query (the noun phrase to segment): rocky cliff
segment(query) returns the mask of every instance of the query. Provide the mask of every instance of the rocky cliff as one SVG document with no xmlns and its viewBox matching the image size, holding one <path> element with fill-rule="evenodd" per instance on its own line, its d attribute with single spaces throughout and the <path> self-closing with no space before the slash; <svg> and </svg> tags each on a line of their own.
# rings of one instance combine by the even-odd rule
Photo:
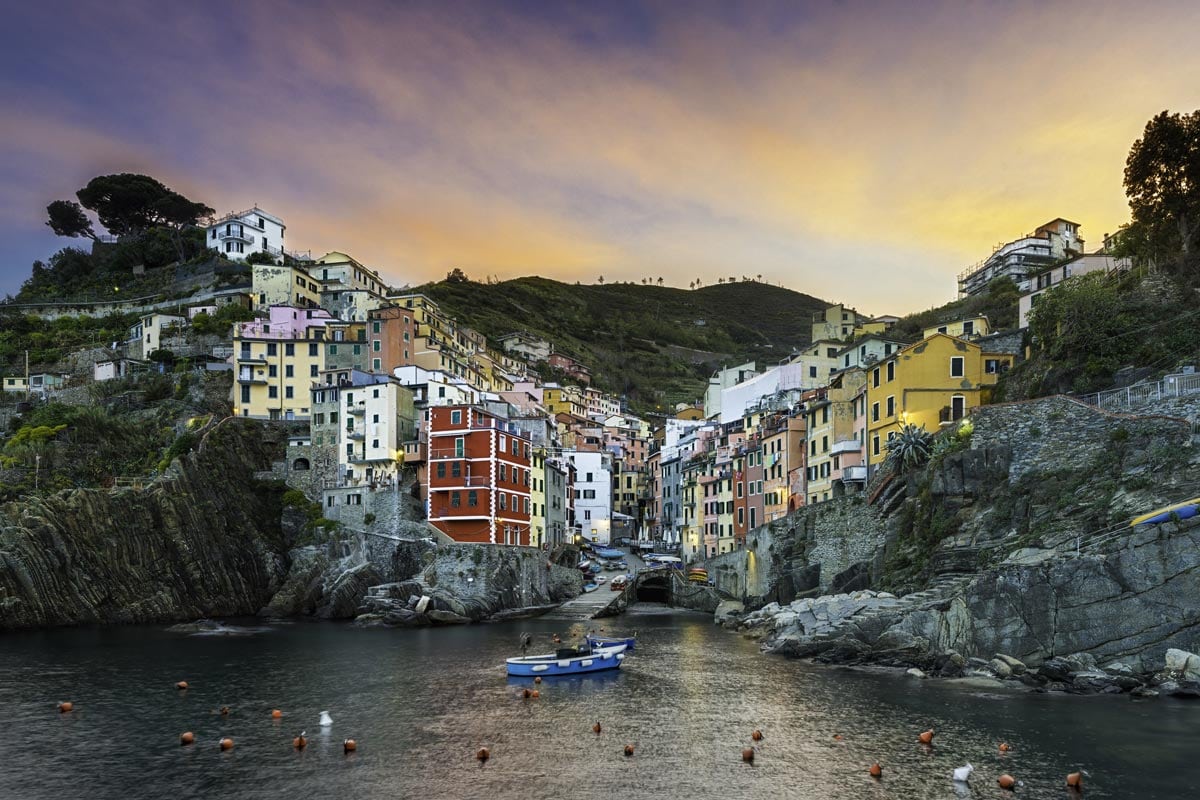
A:
<svg viewBox="0 0 1200 800">
<path fill-rule="evenodd" d="M 269 463 L 277 445 L 261 425 L 236 421 L 208 431 L 200 448 L 174 462 L 166 473 L 143 488 L 67 491 L 5 505 L 0 511 L 0 630 L 94 623 L 137 623 L 252 614 L 269 600 L 285 570 L 278 488 L 254 481 L 254 473 Z"/>
<path fill-rule="evenodd" d="M 755 573 L 769 578 L 745 581 L 744 598 L 753 609 L 774 601 L 755 617 L 733 615 L 727 623 L 763 638 L 765 650 L 832 660 L 911 664 L 942 670 L 946 657 L 991 659 L 999 653 L 1036 667 L 1066 656 L 1148 672 L 1160 665 L 1168 648 L 1196 649 L 1200 636 L 1200 525 L 1170 523 L 1134 531 L 1127 522 L 1135 514 L 1196 495 L 1200 476 L 1200 448 L 1194 447 L 1191 423 L 1177 418 L 1107 414 L 1064 397 L 982 408 L 973 414 L 974 430 L 964 450 L 942 454 L 923 471 L 874 484 L 866 493 L 877 522 L 858 514 L 844 532 L 848 539 L 882 544 L 830 582 L 835 589 L 892 589 L 896 595 L 867 593 L 821 601 L 822 617 L 803 605 L 826 584 L 818 577 L 829 558 L 813 558 L 815 510 L 804 511 L 759 539 L 760 549 L 716 568 L 730 583 Z M 811 576 L 809 591 L 798 590 L 796 576 Z"/>
</svg>

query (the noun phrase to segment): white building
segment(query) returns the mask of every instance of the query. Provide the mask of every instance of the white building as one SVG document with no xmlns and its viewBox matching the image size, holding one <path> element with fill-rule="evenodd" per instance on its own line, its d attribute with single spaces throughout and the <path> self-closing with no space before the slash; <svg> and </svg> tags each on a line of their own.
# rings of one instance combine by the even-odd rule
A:
<svg viewBox="0 0 1200 800">
<path fill-rule="evenodd" d="M 461 378 L 439 370 L 429 370 L 413 365 L 395 367 L 393 374 L 403 386 L 407 387 L 413 392 L 416 405 L 425 407 L 432 406 L 475 405 L 481 400 L 481 393 Z"/>
<path fill-rule="evenodd" d="M 855 367 L 865 367 L 892 354 L 907 345 L 901 342 L 876 335 L 870 335 L 844 347 L 837 355 L 839 371 Z"/>
<path fill-rule="evenodd" d="M 343 407 L 344 424 L 339 427 L 338 459 L 339 473 L 347 485 L 393 486 L 403 451 L 403 443 L 415 439 L 415 427 L 412 414 L 413 398 L 412 392 L 391 376 L 371 374 L 353 370 L 352 383 L 340 385 L 340 400 Z"/>
<path fill-rule="evenodd" d="M 547 361 L 553 348 L 550 342 L 546 340 L 523 331 L 518 331 L 502 336 L 497 340 L 505 351 L 516 355 L 530 362 L 543 362 Z"/>
<path fill-rule="evenodd" d="M 793 357 L 787 362 L 722 391 L 720 422 L 727 423 L 743 419 L 748 408 L 759 405 L 764 399 L 806 391 L 827 385 L 831 375 L 838 370 L 841 343 L 825 340 L 811 344 L 804 352 Z"/>
<path fill-rule="evenodd" d="M 721 416 L 723 411 L 722 404 L 724 391 L 746 381 L 756 374 L 755 362 L 748 362 L 743 364 L 717 371 L 710 377 L 704 400 L 704 414 L 710 419 Z"/>
<path fill-rule="evenodd" d="M 612 462 L 610 453 L 567 450 L 562 453 L 575 469 L 574 499 L 575 523 L 586 542 L 608 545 L 611 539 L 612 505 Z"/>
<path fill-rule="evenodd" d="M 1019 299 L 1019 328 L 1028 328 L 1030 312 L 1040 297 L 1050 289 L 1068 278 L 1098 271 L 1111 272 L 1129 269 L 1129 260 L 1102 253 L 1082 255 L 1034 276 L 1029 280 L 1029 288 Z"/>
<path fill-rule="evenodd" d="M 231 260 L 244 261 L 251 253 L 262 252 L 278 258 L 284 254 L 284 232 L 286 227 L 281 219 L 256 207 L 247 210 L 228 214 L 218 219 L 206 228 L 206 239 L 208 247 L 219 251 Z"/>
<path fill-rule="evenodd" d="M 1009 277 L 1023 292 L 1030 288 L 1024 285 L 1030 275 L 1063 259 L 1083 252 L 1084 242 L 1079 233 L 1080 224 L 1059 218 L 1038 227 L 1035 231 L 1015 240 L 998 245 L 989 257 L 961 272 L 958 277 L 960 297 L 976 295 L 986 291 L 990 281 L 998 277 Z"/>
</svg>

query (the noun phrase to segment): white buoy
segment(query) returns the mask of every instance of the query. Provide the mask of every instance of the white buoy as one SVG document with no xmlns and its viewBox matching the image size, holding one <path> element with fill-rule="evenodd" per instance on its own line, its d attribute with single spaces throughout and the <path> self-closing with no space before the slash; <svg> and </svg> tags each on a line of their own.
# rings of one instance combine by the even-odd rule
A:
<svg viewBox="0 0 1200 800">
<path fill-rule="evenodd" d="M 973 766 L 969 763 L 964 766 L 953 769 L 953 780 L 957 782 L 967 783 L 974 770 Z"/>
<path fill-rule="evenodd" d="M 325 727 L 332 726 L 333 722 L 332 718 L 327 711 L 322 711 L 320 714 L 320 718 L 319 722 L 320 726 Z"/>
</svg>

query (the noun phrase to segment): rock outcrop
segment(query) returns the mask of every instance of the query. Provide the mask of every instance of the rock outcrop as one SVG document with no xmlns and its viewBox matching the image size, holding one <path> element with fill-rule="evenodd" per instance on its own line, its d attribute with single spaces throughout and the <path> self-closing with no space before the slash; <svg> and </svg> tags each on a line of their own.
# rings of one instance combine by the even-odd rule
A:
<svg viewBox="0 0 1200 800">
<path fill-rule="evenodd" d="M 0 630 L 97 623 L 142 623 L 252 614 L 268 602 L 287 568 L 286 549 L 280 533 L 279 489 L 254 481 L 254 473 L 270 463 L 276 446 L 264 439 L 264 428 L 256 423 L 237 421 L 217 426 L 207 434 L 201 448 L 175 461 L 165 474 L 143 489 L 66 491 L 7 505 L 0 511 Z"/>
</svg>

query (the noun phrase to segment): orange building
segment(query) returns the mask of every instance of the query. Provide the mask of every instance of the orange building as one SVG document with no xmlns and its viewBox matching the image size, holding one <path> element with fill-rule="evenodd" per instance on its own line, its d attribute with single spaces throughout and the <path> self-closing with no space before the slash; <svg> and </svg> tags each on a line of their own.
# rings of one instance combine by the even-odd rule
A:
<svg viewBox="0 0 1200 800">
<path fill-rule="evenodd" d="M 415 364 L 415 341 L 416 331 L 413 310 L 399 307 L 384 307 L 370 311 L 367 326 L 367 338 L 369 345 L 369 353 L 366 359 L 367 368 L 376 373 L 390 373 L 397 367 Z"/>
<path fill-rule="evenodd" d="M 428 460 L 424 474 L 427 517 L 430 523 L 457 541 L 466 542 L 530 546 L 531 440 L 505 420 L 474 405 L 430 407 L 428 423 Z"/>
</svg>

